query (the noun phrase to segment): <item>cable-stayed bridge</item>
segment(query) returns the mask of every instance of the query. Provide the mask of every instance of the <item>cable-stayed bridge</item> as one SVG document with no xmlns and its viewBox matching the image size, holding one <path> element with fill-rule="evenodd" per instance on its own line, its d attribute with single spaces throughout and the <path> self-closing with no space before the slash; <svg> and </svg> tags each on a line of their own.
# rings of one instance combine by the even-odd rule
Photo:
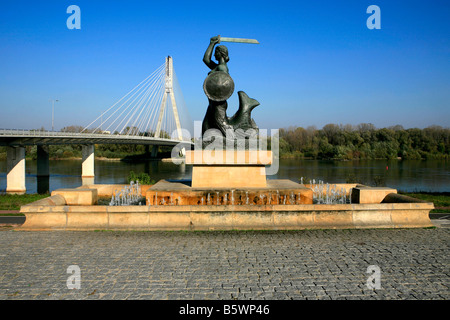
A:
<svg viewBox="0 0 450 320">
<path fill-rule="evenodd" d="M 181 141 L 190 140 L 190 135 L 185 135 L 183 130 L 192 130 L 192 122 L 184 102 L 181 89 L 178 82 L 173 66 L 173 60 L 170 56 L 166 58 L 166 62 L 114 104 L 83 129 L 82 133 L 103 133 L 130 136 L 144 136 L 158 138 L 164 138 Z"/>
<path fill-rule="evenodd" d="M 173 66 L 173 60 L 169 55 L 164 63 L 151 74 L 79 132 L 63 132 L 32 130 L 0 129 L 0 146 L 7 146 L 7 185 L 6 192 L 11 193 L 26 193 L 25 180 L 25 146 L 34 145 L 38 146 L 37 173 L 38 177 L 49 177 L 49 162 L 48 145 L 67 144 L 82 144 L 82 177 L 93 182 L 94 175 L 94 160 L 95 144 L 130 144 L 153 145 L 152 156 L 156 155 L 159 146 L 173 146 L 181 144 L 187 147 L 193 144 L 191 140 L 192 124 Z"/>
<path fill-rule="evenodd" d="M 118 144 L 123 143 L 130 144 L 163 145 L 171 146 L 183 142 L 190 143 L 192 124 L 188 111 L 185 105 L 181 90 L 173 68 L 173 61 L 171 57 L 167 57 L 165 62 L 151 74 L 89 124 L 80 132 L 63 132 L 32 130 L 0 129 L 0 145 L 5 146 L 47 145 L 54 144 Z"/>
</svg>

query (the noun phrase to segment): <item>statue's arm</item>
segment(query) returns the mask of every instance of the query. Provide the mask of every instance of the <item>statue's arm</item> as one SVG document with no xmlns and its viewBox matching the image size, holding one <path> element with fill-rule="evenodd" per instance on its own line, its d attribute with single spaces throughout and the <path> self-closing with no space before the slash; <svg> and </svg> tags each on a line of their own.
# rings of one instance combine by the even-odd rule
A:
<svg viewBox="0 0 450 320">
<path fill-rule="evenodd" d="M 212 54 L 214 47 L 218 42 L 218 37 L 212 37 L 209 45 L 205 53 L 203 58 L 203 62 L 211 69 L 213 69 L 217 67 L 217 64 L 211 60 Z"/>
</svg>

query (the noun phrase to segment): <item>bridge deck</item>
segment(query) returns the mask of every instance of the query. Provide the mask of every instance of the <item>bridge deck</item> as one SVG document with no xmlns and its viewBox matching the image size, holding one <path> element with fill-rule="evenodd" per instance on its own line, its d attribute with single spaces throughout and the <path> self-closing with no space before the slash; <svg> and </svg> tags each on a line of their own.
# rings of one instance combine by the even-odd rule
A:
<svg viewBox="0 0 450 320">
<path fill-rule="evenodd" d="M 109 134 L 74 133 L 62 132 L 41 131 L 29 130 L 0 130 L 0 146 L 16 146 L 39 145 L 75 144 L 130 144 L 151 145 L 174 146 L 180 143 L 193 144 L 191 141 L 182 141 L 171 139 L 157 138 L 146 136 L 119 135 Z"/>
</svg>

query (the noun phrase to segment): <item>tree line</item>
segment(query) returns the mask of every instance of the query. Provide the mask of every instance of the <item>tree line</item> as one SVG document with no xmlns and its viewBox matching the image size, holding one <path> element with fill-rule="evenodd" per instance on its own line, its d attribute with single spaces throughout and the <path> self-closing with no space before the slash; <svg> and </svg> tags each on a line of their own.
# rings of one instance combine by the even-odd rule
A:
<svg viewBox="0 0 450 320">
<path fill-rule="evenodd" d="M 405 129 L 400 125 L 384 128 L 376 128 L 373 124 L 363 123 L 355 126 L 349 125 L 326 124 L 321 130 L 311 126 L 306 128 L 298 127 L 291 127 L 280 129 L 280 157 L 285 158 L 292 157 L 310 159 L 338 159 L 342 160 L 365 159 L 448 159 L 450 152 L 450 129 L 434 125 L 423 129 L 415 128 Z"/>
</svg>

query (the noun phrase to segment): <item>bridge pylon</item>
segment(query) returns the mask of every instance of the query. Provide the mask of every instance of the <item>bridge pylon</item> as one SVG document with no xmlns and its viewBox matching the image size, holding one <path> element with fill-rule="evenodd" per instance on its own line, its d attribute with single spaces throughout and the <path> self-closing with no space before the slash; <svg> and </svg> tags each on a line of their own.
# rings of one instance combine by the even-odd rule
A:
<svg viewBox="0 0 450 320">
<path fill-rule="evenodd" d="M 180 141 L 183 140 L 182 135 L 181 126 L 178 111 L 176 101 L 173 89 L 173 60 L 171 56 L 168 56 L 166 59 L 165 87 L 164 93 L 159 114 L 158 120 L 155 133 L 155 139 L 160 137 L 162 122 L 166 106 L 168 102 L 168 97 L 170 97 L 174 117 L 177 131 L 177 136 Z"/>
</svg>

